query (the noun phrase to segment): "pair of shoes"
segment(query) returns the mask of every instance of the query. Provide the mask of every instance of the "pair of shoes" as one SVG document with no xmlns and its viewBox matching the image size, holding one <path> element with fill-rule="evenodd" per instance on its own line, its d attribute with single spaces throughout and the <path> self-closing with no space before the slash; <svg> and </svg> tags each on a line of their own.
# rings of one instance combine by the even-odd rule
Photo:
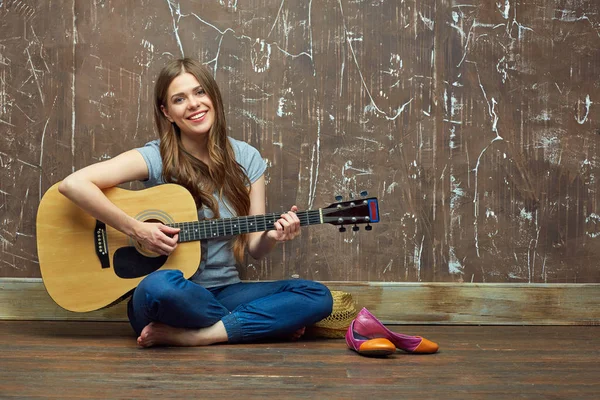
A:
<svg viewBox="0 0 600 400">
<path fill-rule="evenodd" d="M 429 354 L 437 352 L 439 348 L 438 344 L 420 336 L 412 336 L 396 333 L 391 331 L 386 327 L 373 315 L 364 307 L 358 314 L 350 327 L 354 336 L 370 339 L 374 339 L 378 338 L 385 339 L 392 343 L 394 347 L 409 353 L 414 353 Z"/>
<path fill-rule="evenodd" d="M 349 348 L 357 352 L 358 354 L 369 357 L 384 357 L 392 354 L 396 352 L 396 346 L 386 338 L 375 338 L 371 339 L 357 333 L 354 329 L 355 319 L 350 324 L 345 336 L 346 342 Z"/>
</svg>

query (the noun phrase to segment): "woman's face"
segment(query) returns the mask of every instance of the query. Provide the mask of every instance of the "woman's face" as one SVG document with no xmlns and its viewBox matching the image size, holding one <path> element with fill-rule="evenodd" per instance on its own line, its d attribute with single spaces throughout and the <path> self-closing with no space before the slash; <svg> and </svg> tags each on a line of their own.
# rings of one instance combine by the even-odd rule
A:
<svg viewBox="0 0 600 400">
<path fill-rule="evenodd" d="M 208 133 L 214 122 L 215 118 L 215 113 L 212 101 L 206 93 L 199 82 L 194 75 L 185 72 L 174 79 L 169 86 L 167 96 L 166 107 L 162 105 L 161 109 L 168 120 L 175 123 L 180 129 L 182 134 L 190 136 L 195 136 L 204 135 Z"/>
</svg>

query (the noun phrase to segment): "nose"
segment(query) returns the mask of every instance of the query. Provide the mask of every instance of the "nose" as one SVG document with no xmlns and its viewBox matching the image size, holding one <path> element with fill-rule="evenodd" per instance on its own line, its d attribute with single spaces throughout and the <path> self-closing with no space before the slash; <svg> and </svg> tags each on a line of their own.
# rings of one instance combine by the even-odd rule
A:
<svg viewBox="0 0 600 400">
<path fill-rule="evenodd" d="M 199 99 L 194 96 L 191 96 L 189 99 L 188 104 L 188 108 L 190 109 L 194 109 L 198 107 L 200 103 Z"/>
</svg>

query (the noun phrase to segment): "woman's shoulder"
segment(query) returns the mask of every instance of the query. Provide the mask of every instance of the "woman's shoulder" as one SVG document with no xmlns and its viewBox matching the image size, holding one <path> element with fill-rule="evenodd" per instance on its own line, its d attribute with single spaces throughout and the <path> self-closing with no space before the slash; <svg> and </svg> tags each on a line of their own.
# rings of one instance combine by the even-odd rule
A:
<svg viewBox="0 0 600 400">
<path fill-rule="evenodd" d="M 144 146 L 135 149 L 141 154 L 145 161 L 148 168 L 149 177 L 147 181 L 145 182 L 146 186 L 152 186 L 162 182 L 162 168 L 163 168 L 161 155 L 160 152 L 160 140 L 156 139 L 146 143 Z"/>
<path fill-rule="evenodd" d="M 160 153 L 160 139 L 155 139 L 148 142 L 141 147 L 139 148 L 149 151 L 159 151 Z"/>
<path fill-rule="evenodd" d="M 259 153 L 259 152 L 256 148 L 244 141 L 235 139 L 231 137 L 228 137 L 229 141 L 231 144 L 236 154 L 236 156 L 241 155 L 248 153 L 252 154 L 253 153 Z"/>
<path fill-rule="evenodd" d="M 150 141 L 141 147 L 136 148 L 142 155 L 147 161 L 157 162 L 161 161 L 160 146 L 160 142 L 159 138 L 154 140 Z"/>
<path fill-rule="evenodd" d="M 245 170 L 251 182 L 253 182 L 263 174 L 266 168 L 265 162 L 257 149 L 248 143 L 229 137 L 229 139 L 234 151 L 236 160 Z"/>
</svg>

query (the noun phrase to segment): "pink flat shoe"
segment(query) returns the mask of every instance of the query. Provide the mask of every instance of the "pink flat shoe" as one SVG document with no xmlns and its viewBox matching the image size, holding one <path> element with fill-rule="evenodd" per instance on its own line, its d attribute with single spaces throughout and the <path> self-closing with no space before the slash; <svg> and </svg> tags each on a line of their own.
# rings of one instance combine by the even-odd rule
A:
<svg viewBox="0 0 600 400">
<path fill-rule="evenodd" d="M 437 352 L 439 348 L 438 344 L 422 337 L 418 336 L 412 336 L 396 333 L 391 331 L 386 327 L 373 315 L 365 308 L 362 308 L 351 325 L 358 336 L 371 339 L 380 338 L 385 338 L 394 344 L 397 348 L 410 353 L 423 353 L 428 354 Z"/>
<path fill-rule="evenodd" d="M 396 352 L 396 346 L 387 339 L 383 338 L 378 338 L 370 339 L 357 334 L 354 330 L 354 321 L 352 321 L 346 333 L 346 342 L 349 348 L 364 356 L 373 357 L 382 357 L 390 355 Z"/>
</svg>

